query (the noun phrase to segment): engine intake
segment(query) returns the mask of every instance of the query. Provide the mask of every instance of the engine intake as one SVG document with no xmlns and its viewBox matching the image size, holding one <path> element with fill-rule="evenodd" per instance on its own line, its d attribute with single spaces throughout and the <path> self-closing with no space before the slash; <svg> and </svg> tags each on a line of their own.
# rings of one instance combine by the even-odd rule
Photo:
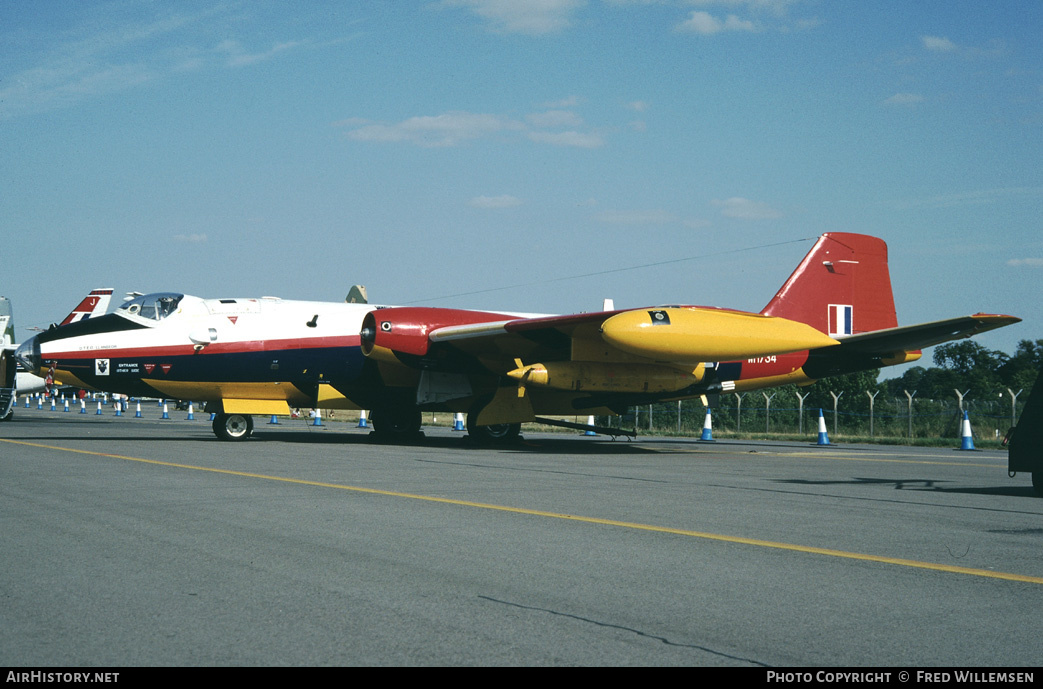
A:
<svg viewBox="0 0 1043 689">
<path fill-rule="evenodd" d="M 427 307 L 395 307 L 371 311 L 364 317 L 360 335 L 362 352 L 365 356 L 415 366 L 421 365 L 420 361 L 431 354 L 432 343 L 429 334 L 442 327 L 510 320 L 511 316 L 494 313 Z"/>
</svg>

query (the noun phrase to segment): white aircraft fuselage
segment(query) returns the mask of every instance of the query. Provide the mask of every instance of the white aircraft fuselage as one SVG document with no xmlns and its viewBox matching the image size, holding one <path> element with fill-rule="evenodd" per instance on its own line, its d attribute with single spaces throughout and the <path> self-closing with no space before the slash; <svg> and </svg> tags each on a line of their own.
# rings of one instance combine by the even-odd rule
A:
<svg viewBox="0 0 1043 689">
<path fill-rule="evenodd" d="M 131 395 L 202 401 L 224 401 L 225 409 L 248 413 L 286 413 L 289 406 L 314 406 L 321 398 L 327 407 L 360 408 L 346 395 L 352 382 L 363 376 L 364 358 L 358 345 L 363 317 L 376 307 L 366 304 L 296 301 L 273 298 L 247 299 L 204 299 L 172 292 L 143 295 L 122 305 L 116 312 L 40 333 L 18 347 L 17 356 L 28 369 L 40 371 L 48 362 L 55 362 L 56 383 Z"/>
</svg>

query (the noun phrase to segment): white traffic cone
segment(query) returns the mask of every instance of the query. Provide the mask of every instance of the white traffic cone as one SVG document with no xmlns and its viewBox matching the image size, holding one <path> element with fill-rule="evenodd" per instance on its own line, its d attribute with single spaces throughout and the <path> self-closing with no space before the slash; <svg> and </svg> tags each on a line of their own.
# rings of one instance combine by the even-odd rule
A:
<svg viewBox="0 0 1043 689">
<path fill-rule="evenodd" d="M 972 431 L 967 412 L 965 410 L 961 426 L 961 445 L 960 450 L 974 450 L 976 449 L 973 442 Z"/>
<path fill-rule="evenodd" d="M 360 410 L 359 422 L 357 428 L 368 428 L 368 424 L 366 412 L 365 410 Z"/>
<path fill-rule="evenodd" d="M 820 411 L 818 425 L 818 445 L 830 445 L 823 412 L 821 408 Z"/>
<path fill-rule="evenodd" d="M 454 422 L 452 430 L 455 431 L 465 431 L 464 420 L 464 413 L 454 413 Z"/>
<path fill-rule="evenodd" d="M 714 440 L 712 436 L 712 425 L 711 408 L 707 406 L 702 434 L 699 440 L 705 442 L 713 442 Z"/>
</svg>

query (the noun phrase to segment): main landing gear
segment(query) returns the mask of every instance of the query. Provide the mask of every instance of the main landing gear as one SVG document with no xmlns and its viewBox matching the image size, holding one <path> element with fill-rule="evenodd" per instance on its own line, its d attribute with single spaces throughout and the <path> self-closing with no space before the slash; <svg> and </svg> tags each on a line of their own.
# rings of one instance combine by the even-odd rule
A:
<svg viewBox="0 0 1043 689">
<path fill-rule="evenodd" d="M 520 435 L 521 423 L 509 423 L 489 425 L 476 425 L 478 411 L 471 411 L 467 417 L 467 426 L 468 434 L 472 440 L 484 444 L 503 444 L 514 440 Z"/>
<path fill-rule="evenodd" d="M 374 432 L 381 439 L 403 439 L 415 437 L 421 434 L 422 418 L 421 411 L 414 406 L 388 406 L 372 410 L 371 416 Z"/>
<path fill-rule="evenodd" d="M 216 413 L 212 426 L 213 431 L 219 439 L 227 441 L 240 441 L 249 437 L 253 431 L 253 424 L 252 417 L 248 415 L 231 413 L 222 413 Z"/>
</svg>

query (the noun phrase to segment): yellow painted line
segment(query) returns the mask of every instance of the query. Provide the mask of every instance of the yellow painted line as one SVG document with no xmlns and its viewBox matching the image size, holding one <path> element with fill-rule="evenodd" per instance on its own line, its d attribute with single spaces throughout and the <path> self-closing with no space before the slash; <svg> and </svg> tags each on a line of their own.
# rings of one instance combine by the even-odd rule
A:
<svg viewBox="0 0 1043 689">
<path fill-rule="evenodd" d="M 148 464 L 287 483 L 337 489 L 359 493 L 403 498 L 548 518 L 558 519 L 659 533 L 664 533 L 702 539 L 878 563 L 1043 585 L 1043 577 L 956 566 L 801 545 L 631 522 L 574 515 L 464 500 L 437 497 L 294 478 L 206 467 L 85 450 L 75 449 L 0 438 L 0 442 L 130 461 Z"/>
</svg>

